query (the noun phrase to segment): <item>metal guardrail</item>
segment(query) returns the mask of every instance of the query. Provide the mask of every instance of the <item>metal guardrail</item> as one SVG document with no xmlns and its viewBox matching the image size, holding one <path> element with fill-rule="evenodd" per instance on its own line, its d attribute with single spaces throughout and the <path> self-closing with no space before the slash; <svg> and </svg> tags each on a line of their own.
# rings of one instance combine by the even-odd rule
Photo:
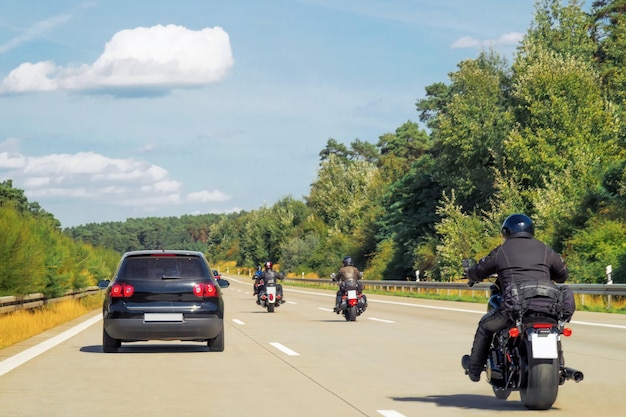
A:
<svg viewBox="0 0 626 417">
<path fill-rule="evenodd" d="M 482 292 L 485 298 L 490 297 L 490 282 L 480 282 L 469 288 L 466 281 L 458 282 L 407 281 L 362 280 L 364 291 L 379 290 L 390 292 L 426 294 L 431 293 L 453 296 L 456 291 L 458 296 L 469 293 L 474 296 Z M 626 296 L 626 284 L 568 284 L 575 294 L 578 305 L 597 304 L 597 300 L 601 297 L 601 303 L 607 308 L 611 308 L 615 298 Z M 318 284 L 332 288 L 336 288 L 337 284 L 333 280 L 325 279 L 285 278 L 286 282 Z"/>
<path fill-rule="evenodd" d="M 490 282 L 483 282 L 475 284 L 473 287 L 469 287 L 466 282 L 445 282 L 423 281 L 397 281 L 375 280 L 361 280 L 365 289 L 372 289 L 390 291 L 394 292 L 399 291 L 405 291 L 414 289 L 437 290 L 487 291 L 489 292 Z M 626 296 L 626 284 L 567 284 L 575 294 L 600 295 Z M 284 278 L 286 282 L 320 284 L 337 285 L 334 281 L 327 279 L 286 278 Z"/>
<path fill-rule="evenodd" d="M 478 292 L 484 292 L 485 297 L 489 297 L 489 288 L 492 283 L 486 282 L 478 283 L 472 287 L 468 287 L 466 282 L 403 281 L 368 280 L 362 280 L 364 290 L 379 290 L 391 292 L 415 292 L 419 293 L 423 290 L 427 292 L 434 291 L 438 293 L 443 291 L 450 295 L 452 291 L 464 292 L 469 291 L 473 293 Z M 21 310 L 37 308 L 47 304 L 58 302 L 74 298 L 79 298 L 102 291 L 97 287 L 89 287 L 84 289 L 67 292 L 63 297 L 48 299 L 42 293 L 38 293 L 21 296 L 8 296 L 0 297 L 0 314 Z M 580 294 L 584 305 L 584 295 L 599 296 L 608 296 L 610 301 L 611 296 L 626 296 L 626 284 L 567 284 L 575 294 Z M 283 279 L 288 283 L 302 283 L 315 284 L 335 288 L 337 283 L 329 279 L 287 278 Z"/>
<path fill-rule="evenodd" d="M 19 310 L 24 310 L 38 308 L 48 304 L 59 302 L 70 299 L 75 299 L 84 297 L 88 295 L 97 293 L 102 290 L 95 286 L 83 289 L 70 291 L 66 292 L 63 296 L 55 298 L 46 298 L 43 293 L 35 293 L 22 296 L 6 296 L 0 297 L 0 314 L 10 313 Z"/>
</svg>

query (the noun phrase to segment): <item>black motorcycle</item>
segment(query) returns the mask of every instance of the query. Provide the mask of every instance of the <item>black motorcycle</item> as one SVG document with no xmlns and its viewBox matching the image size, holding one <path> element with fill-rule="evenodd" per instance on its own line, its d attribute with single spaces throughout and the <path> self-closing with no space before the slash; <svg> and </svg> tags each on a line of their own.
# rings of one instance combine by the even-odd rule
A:
<svg viewBox="0 0 626 417">
<path fill-rule="evenodd" d="M 513 297 L 523 305 L 523 300 L 538 296 L 555 300 L 550 309 L 539 311 L 522 307 L 511 311 L 510 325 L 501 331 L 494 334 L 485 368 L 487 382 L 492 386 L 495 397 L 506 400 L 513 391 L 519 391 L 522 403 L 525 408 L 533 410 L 545 410 L 550 408 L 556 400 L 559 386 L 567 380 L 582 381 L 584 377 L 582 372 L 565 366 L 560 337 L 570 337 L 573 331 L 565 326 L 571 316 L 559 307 L 563 292 L 556 284 L 549 282 L 545 284 L 519 285 Z M 488 302 L 488 311 L 498 307 L 504 302 L 498 285 L 491 284 L 491 295 Z"/>
<path fill-rule="evenodd" d="M 345 317 L 346 321 L 356 321 L 356 317 L 364 313 L 367 307 L 367 298 L 363 293 L 358 291 L 358 286 L 356 280 L 346 280 L 339 284 L 343 292 L 339 306 L 339 312 Z M 331 274 L 331 278 L 335 281 L 335 274 Z"/>
<path fill-rule="evenodd" d="M 279 306 L 283 303 L 282 295 L 279 289 L 276 277 L 264 277 L 259 280 L 257 303 L 263 308 L 266 308 L 268 312 L 272 313 Z M 281 275 L 277 278 L 282 280 Z"/>
</svg>

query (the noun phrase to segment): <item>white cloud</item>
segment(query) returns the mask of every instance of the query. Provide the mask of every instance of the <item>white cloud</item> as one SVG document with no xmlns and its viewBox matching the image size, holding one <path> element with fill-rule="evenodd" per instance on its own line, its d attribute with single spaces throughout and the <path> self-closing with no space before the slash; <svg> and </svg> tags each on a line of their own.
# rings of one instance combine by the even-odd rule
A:
<svg viewBox="0 0 626 417">
<path fill-rule="evenodd" d="M 202 86 L 219 81 L 224 78 L 234 63 L 228 34 L 220 27 L 207 28 L 197 31 L 174 25 L 147 27 L 123 30 L 115 34 L 105 46 L 104 51 L 92 65 L 83 64 L 77 67 L 67 67 L 57 66 L 53 61 L 44 61 L 36 63 L 23 63 L 9 73 L 0 84 L 0 93 L 20 93 L 59 90 L 76 90 L 100 91 L 134 89 L 166 89 L 178 87 Z"/>
<path fill-rule="evenodd" d="M 216 190 L 211 192 L 207 191 L 194 192 L 187 194 L 187 200 L 191 202 L 222 202 L 230 200 L 231 197 L 229 195 L 225 194 L 218 190 Z"/>
<path fill-rule="evenodd" d="M 191 192 L 185 196 L 183 183 L 172 178 L 166 169 L 148 162 L 132 158 L 120 159 L 111 158 L 92 152 L 81 152 L 73 154 L 53 154 L 41 156 L 26 156 L 20 153 L 14 138 L 0 143 L 0 181 L 12 179 L 15 187 L 23 189 L 30 200 L 39 201 L 43 199 L 61 198 L 95 202 L 103 206 L 112 206 L 135 207 L 154 210 L 159 207 L 182 205 L 187 202 L 194 203 L 221 202 L 230 200 L 230 196 L 218 190 Z"/>
<path fill-rule="evenodd" d="M 492 47 L 517 45 L 522 40 L 524 35 L 522 33 L 514 32 L 502 34 L 498 39 L 479 40 L 475 38 L 467 36 L 460 38 L 451 45 L 451 48 L 455 49 L 470 48 L 487 47 L 494 46 Z"/>
</svg>

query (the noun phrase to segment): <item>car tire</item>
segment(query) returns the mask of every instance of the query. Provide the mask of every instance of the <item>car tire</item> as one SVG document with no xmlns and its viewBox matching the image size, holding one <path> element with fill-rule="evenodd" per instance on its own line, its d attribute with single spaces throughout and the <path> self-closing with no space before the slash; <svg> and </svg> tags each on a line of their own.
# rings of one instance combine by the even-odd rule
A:
<svg viewBox="0 0 626 417">
<path fill-rule="evenodd" d="M 207 345 L 208 346 L 210 351 L 216 352 L 220 352 L 224 351 L 225 341 L 224 329 L 223 326 L 220 332 L 217 336 L 213 338 L 208 340 Z"/>
<path fill-rule="evenodd" d="M 116 353 L 121 346 L 121 341 L 118 339 L 113 338 L 108 334 L 104 328 L 103 329 L 103 341 L 102 348 L 104 353 Z"/>
</svg>

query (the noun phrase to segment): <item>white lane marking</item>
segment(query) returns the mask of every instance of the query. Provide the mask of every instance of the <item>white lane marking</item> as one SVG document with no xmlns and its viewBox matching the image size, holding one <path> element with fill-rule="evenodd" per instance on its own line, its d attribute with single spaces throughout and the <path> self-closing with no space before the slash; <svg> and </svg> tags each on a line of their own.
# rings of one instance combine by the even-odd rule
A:
<svg viewBox="0 0 626 417">
<path fill-rule="evenodd" d="M 0 363 L 0 376 L 1 376 L 28 361 L 63 342 L 68 339 L 76 335 L 102 319 L 102 315 L 100 314 L 64 332 L 41 343 L 23 351 L 1 362 Z"/>
<path fill-rule="evenodd" d="M 231 320 L 237 324 L 241 324 L 240 325 L 246 324 L 244 322 L 238 319 L 233 319 Z"/>
<path fill-rule="evenodd" d="M 270 344 L 284 353 L 290 356 L 299 356 L 299 353 L 296 352 L 290 349 L 279 343 L 275 342 L 271 342 Z"/>
<path fill-rule="evenodd" d="M 579 321 L 571 321 L 570 323 L 574 324 L 578 324 L 592 326 L 600 327 L 615 328 L 626 329 L 626 326 L 622 325 L 605 324 L 599 323 L 595 323 Z"/>
<path fill-rule="evenodd" d="M 318 307 L 318 309 L 325 311 L 328 311 L 333 312 L 333 309 L 326 308 L 322 307 Z"/>
<path fill-rule="evenodd" d="M 395 323 L 395 321 L 388 320 L 371 317 L 368 317 L 368 320 L 379 321 L 379 322 L 390 323 Z"/>
<path fill-rule="evenodd" d="M 378 413 L 386 417 L 405 417 L 404 415 L 394 410 L 377 410 Z"/>
</svg>

